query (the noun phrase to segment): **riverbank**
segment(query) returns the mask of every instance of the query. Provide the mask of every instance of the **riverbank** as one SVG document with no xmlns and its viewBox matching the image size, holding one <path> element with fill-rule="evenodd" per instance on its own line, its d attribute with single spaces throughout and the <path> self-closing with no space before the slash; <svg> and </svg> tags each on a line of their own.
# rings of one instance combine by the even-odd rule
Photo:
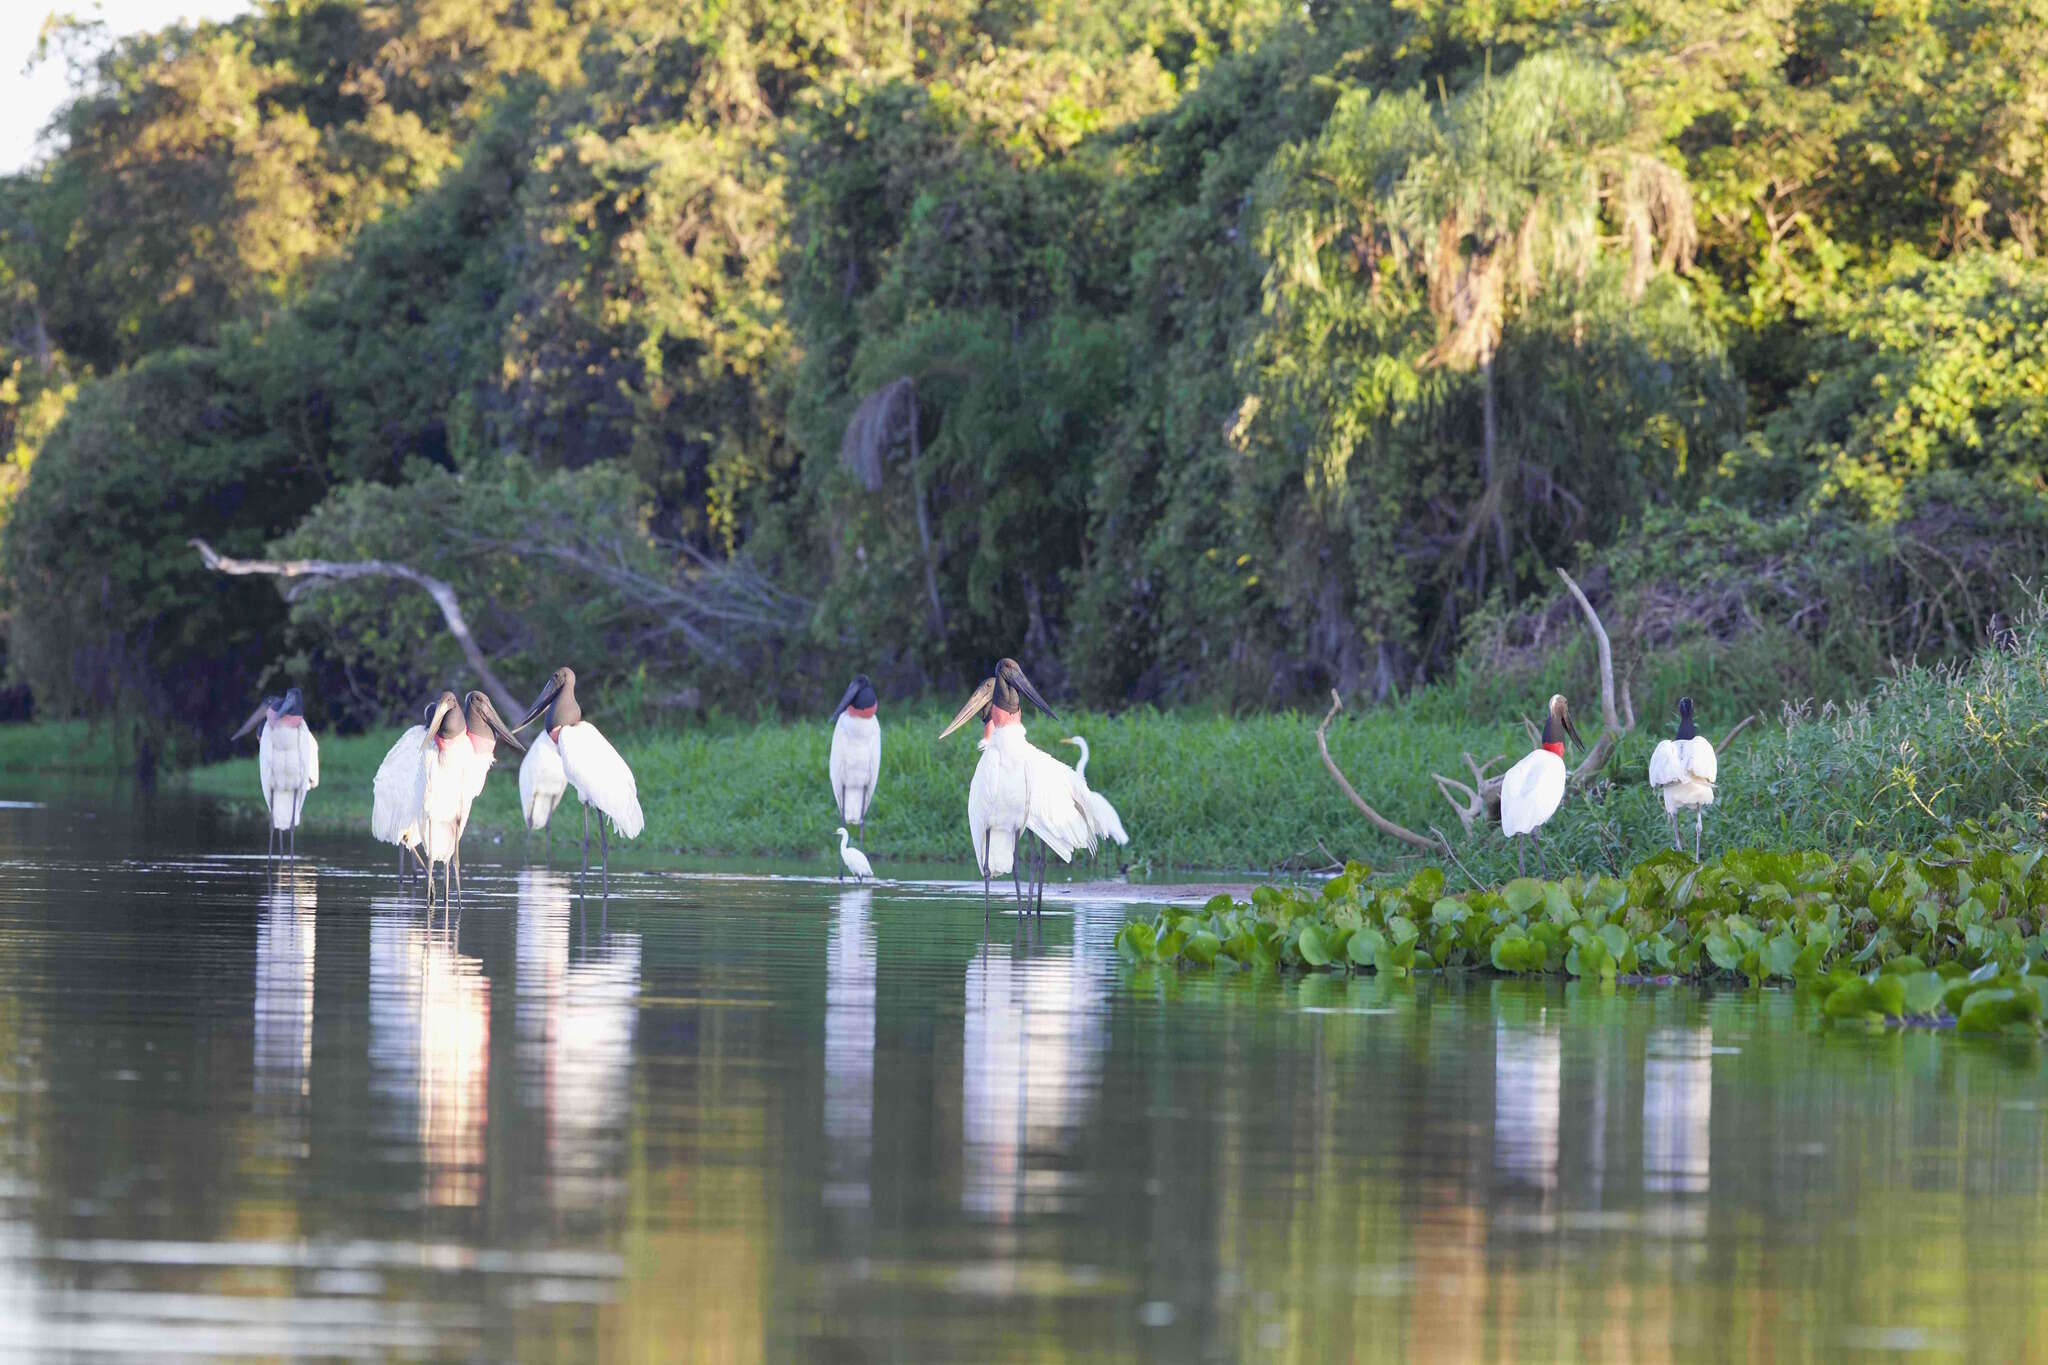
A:
<svg viewBox="0 0 2048 1365">
<path fill-rule="evenodd" d="M 1923 848 L 1962 820 L 2008 811 L 2022 825 L 2039 826 L 2048 812 L 2048 653 L 2036 635 L 2016 655 L 1987 651 L 1957 667 L 1908 669 L 1851 706 L 1758 720 L 1721 754 L 1721 788 L 1706 821 L 1706 848 Z M 1403 875 L 1440 859 L 1373 833 L 1324 771 L 1314 743 L 1318 717 L 1290 714 L 1236 718 L 1138 709 L 1112 717 L 1085 713 L 1028 722 L 1034 742 L 1072 758 L 1056 740 L 1080 732 L 1094 749 L 1087 777 L 1116 804 L 1133 839 L 1119 860 L 1141 875 L 1194 870 L 1285 872 L 1356 859 Z M 636 773 L 648 824 L 642 851 L 732 857 L 812 857 L 829 866 L 836 823 L 825 774 L 831 727 L 823 722 L 723 721 L 691 730 L 614 736 Z M 1485 827 L 1466 840 L 1429 774 L 1464 775 L 1463 751 L 1485 758 L 1525 752 L 1529 743 L 1515 715 L 1458 725 L 1426 694 L 1413 704 L 1342 715 L 1329 727 L 1330 748 L 1354 784 L 1388 817 L 1418 831 L 1434 826 L 1454 836 L 1453 878 L 1493 884 L 1515 875 L 1519 850 Z M 884 711 L 884 765 L 868 832 L 868 849 L 885 877 L 890 861 L 970 863 L 964 798 L 977 756 L 972 737 L 935 738 L 951 712 L 933 704 Z M 1620 874 L 1669 842 L 1667 820 L 1645 780 L 1650 748 L 1671 729 L 1663 718 L 1643 716 L 1599 780 L 1573 794 L 1542 834 L 1549 869 Z M 312 830 L 366 828 L 372 775 L 395 734 L 323 741 L 323 787 L 306 806 Z M 477 806 L 475 825 L 488 833 L 517 836 L 516 764 L 508 758 Z M 252 757 L 186 774 L 192 789 L 256 806 Z M 1721 741 L 1738 720 L 1700 697 L 1702 731 Z M 573 801 L 561 817 L 567 833 L 581 831 Z"/>
</svg>

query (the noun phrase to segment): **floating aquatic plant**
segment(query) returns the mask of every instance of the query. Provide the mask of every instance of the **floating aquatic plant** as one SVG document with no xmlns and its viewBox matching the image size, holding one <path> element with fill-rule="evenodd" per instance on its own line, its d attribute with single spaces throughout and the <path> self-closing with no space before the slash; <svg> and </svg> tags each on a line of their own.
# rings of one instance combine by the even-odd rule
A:
<svg viewBox="0 0 2048 1365">
<path fill-rule="evenodd" d="M 2048 851 L 2004 829 L 1966 825 L 1917 854 L 1858 852 L 1842 859 L 1811 851 L 1734 850 L 1702 865 L 1670 850 L 1635 866 L 1626 877 L 1517 878 L 1495 889 L 1448 895 L 1443 871 L 1425 868 L 1402 883 L 1374 883 L 1370 868 L 1356 863 L 1317 889 L 1258 887 L 1247 902 L 1220 895 L 1200 907 L 1170 907 L 1120 930 L 1117 947 L 1133 963 L 1235 964 L 1255 968 L 1407 973 L 1453 969 L 1598 978 L 1736 979 L 1751 985 L 1783 981 L 1825 991 L 1823 1012 L 1832 1019 L 1953 1023 L 1966 1031 L 2039 1026 L 2048 1008 L 2048 942 L 2041 930 L 2048 904 Z"/>
</svg>

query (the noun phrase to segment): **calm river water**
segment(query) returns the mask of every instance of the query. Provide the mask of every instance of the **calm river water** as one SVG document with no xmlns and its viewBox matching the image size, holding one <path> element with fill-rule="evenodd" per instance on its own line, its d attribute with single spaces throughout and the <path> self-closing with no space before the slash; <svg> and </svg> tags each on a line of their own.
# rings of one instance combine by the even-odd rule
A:
<svg viewBox="0 0 2048 1365">
<path fill-rule="evenodd" d="M 2048 1065 L 2035 1045 L 1827 1031 L 1793 994 L 1590 988 L 1469 978 L 1410 983 L 1130 973 L 1110 947 L 1127 907 L 1107 898 L 1053 907 L 1040 942 L 983 941 L 979 901 L 945 889 L 623 873 L 608 902 L 577 899 L 573 878 L 473 848 L 460 922 L 431 925 L 373 849 L 307 836 L 308 859 L 277 877 L 203 807 L 104 790 L 40 810 L 0 809 L 0 1352 L 744 1361 L 1838 1358 L 1855 1353 L 2008 1359 L 2048 1353 Z"/>
</svg>

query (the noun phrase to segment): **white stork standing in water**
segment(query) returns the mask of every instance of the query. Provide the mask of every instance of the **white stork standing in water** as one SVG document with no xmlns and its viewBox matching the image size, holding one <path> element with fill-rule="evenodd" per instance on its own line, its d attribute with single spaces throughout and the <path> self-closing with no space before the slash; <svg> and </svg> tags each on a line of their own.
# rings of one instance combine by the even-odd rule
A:
<svg viewBox="0 0 2048 1365">
<path fill-rule="evenodd" d="M 881 750 L 881 731 L 876 715 L 879 698 L 869 678 L 864 673 L 851 680 L 833 715 L 834 729 L 830 748 L 828 771 L 840 818 L 857 830 L 859 843 L 864 847 L 864 825 L 879 774 Z"/>
<path fill-rule="evenodd" d="M 587 872 L 589 813 L 593 806 L 600 812 L 599 826 L 605 879 L 608 885 L 608 820 L 626 840 L 639 836 L 645 826 L 634 776 L 624 760 L 593 724 L 583 719 L 575 690 L 575 676 L 571 668 L 558 668 L 520 725 L 521 730 L 546 711 L 545 731 L 558 752 L 568 785 L 574 787 L 584 807 L 583 863 Z"/>
<path fill-rule="evenodd" d="M 372 834 L 377 840 L 399 846 L 398 875 L 403 886 L 413 864 L 421 862 L 418 850 L 421 839 L 420 813 L 418 807 L 420 770 L 427 727 L 435 708 L 431 703 L 423 710 L 423 723 L 410 726 L 388 750 L 373 780 Z"/>
<path fill-rule="evenodd" d="M 840 841 L 840 854 L 845 870 L 855 875 L 857 881 L 873 880 L 874 875 L 872 867 L 864 852 L 857 848 L 849 847 L 847 827 L 841 825 L 835 831 Z"/>
<path fill-rule="evenodd" d="M 458 700 L 452 691 L 444 691 L 436 702 L 422 733 L 415 802 L 420 831 L 420 850 L 425 871 L 428 906 L 433 901 L 433 869 L 436 864 L 448 865 L 444 886 L 444 901 L 450 898 L 459 875 L 459 843 L 468 808 L 467 796 L 471 752 Z"/>
<path fill-rule="evenodd" d="M 1073 768 L 1079 782 L 1092 831 L 1097 838 L 1111 840 L 1119 847 L 1128 846 L 1129 839 L 1119 815 L 1111 803 L 1105 797 L 1088 786 L 1085 773 L 1090 757 L 1089 745 L 1085 738 L 1077 735 L 1064 738 L 1061 743 L 1079 748 L 1079 758 Z"/>
<path fill-rule="evenodd" d="M 1014 660 L 1006 658 L 998 662 L 993 676 L 983 681 L 939 737 L 948 736 L 973 717 L 985 716 L 984 736 L 979 745 L 980 755 L 968 794 L 968 819 L 978 864 L 984 878 L 985 923 L 991 880 L 1009 872 L 1021 907 L 1026 901 L 1015 874 L 1016 842 L 1028 826 L 1035 829 L 1034 782 L 1038 767 L 1033 757 L 1050 758 L 1029 746 L 1021 720 L 1022 698 L 1028 698 L 1045 714 L 1056 717 Z M 1072 847 L 1069 843 L 1060 856 L 1070 857 Z"/>
<path fill-rule="evenodd" d="M 1583 750 L 1585 746 L 1569 714 L 1566 700 L 1561 694 L 1551 696 L 1539 746 L 1509 769 L 1503 779 L 1500 798 L 1503 835 L 1510 838 L 1526 832 L 1537 849 L 1540 872 L 1548 873 L 1536 831 L 1556 813 L 1565 792 L 1568 775 L 1563 759 L 1564 741 L 1567 735 Z M 1524 855 L 1518 847 L 1518 870 L 1524 870 Z"/>
<path fill-rule="evenodd" d="M 522 816 L 527 831 L 545 831 L 544 861 L 551 861 L 551 816 L 565 794 L 567 781 L 560 755 L 552 740 L 543 732 L 534 739 L 521 763 L 518 777 Z"/>
<path fill-rule="evenodd" d="M 1703 823 L 1703 808 L 1714 803 L 1718 772 L 1717 755 L 1710 741 L 1695 732 L 1693 699 L 1681 696 L 1678 704 L 1679 724 L 1675 738 L 1660 741 L 1654 748 L 1648 771 L 1651 787 L 1661 796 L 1670 824 L 1675 849 L 1683 853 L 1677 815 L 1681 808 L 1694 808 L 1696 824 L 1695 862 L 1700 860 Z"/>
<path fill-rule="evenodd" d="M 258 754 L 259 778 L 270 825 L 265 855 L 282 854 L 289 836 L 289 857 L 296 858 L 296 835 L 306 795 L 319 784 L 318 744 L 304 720 L 301 691 L 293 686 L 281 699 L 267 697 L 230 739 L 238 740 L 261 723 Z"/>
</svg>

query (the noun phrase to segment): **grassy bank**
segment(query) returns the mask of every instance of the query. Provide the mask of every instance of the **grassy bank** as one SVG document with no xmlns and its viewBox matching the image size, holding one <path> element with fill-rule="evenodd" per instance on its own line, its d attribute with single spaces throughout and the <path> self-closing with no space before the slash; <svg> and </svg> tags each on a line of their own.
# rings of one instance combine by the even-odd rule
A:
<svg viewBox="0 0 2048 1365">
<path fill-rule="evenodd" d="M 1722 757 L 1720 802 L 1708 813 L 1707 848 L 1923 848 L 1962 820 L 2009 808 L 2030 828 L 2041 821 L 2048 784 L 2048 653 L 2037 625 L 2017 655 L 1987 652 L 1955 667 L 1907 670 L 1853 705 L 1766 719 L 1750 727 Z M 1124 858 L 1140 871 L 1285 868 L 1353 858 L 1406 873 L 1428 861 L 1370 832 L 1324 773 L 1314 746 L 1314 715 L 1208 716 L 1137 709 L 1114 717 L 1074 713 L 1061 723 L 1032 719 L 1031 736 L 1042 746 L 1077 730 L 1092 741 L 1091 782 L 1117 804 L 1134 839 Z M 721 721 L 685 731 L 614 735 L 636 772 L 650 828 L 642 846 L 656 852 L 735 856 L 828 856 L 835 823 L 825 777 L 829 725 L 809 723 Z M 1441 690 L 1395 706 L 1341 716 L 1330 728 L 1331 748 L 1356 785 L 1390 817 L 1418 830 L 1433 825 L 1460 833 L 1428 774 L 1462 775 L 1462 749 L 1484 758 L 1526 752 L 1527 735 L 1506 705 L 1464 722 Z M 868 839 L 883 876 L 891 861 L 970 862 L 964 800 L 977 752 L 964 732 L 942 743 L 934 738 L 951 711 L 936 704 L 884 709 L 884 765 Z M 1645 714 L 1600 781 L 1572 795 L 1544 833 L 1550 868 L 1621 873 L 1668 842 L 1666 822 L 1644 779 L 1650 749 L 1670 724 Z M 322 788 L 307 805 L 313 830 L 366 828 L 371 777 L 393 735 L 324 741 Z M 1515 875 L 1516 852 L 1489 828 L 1458 845 L 1458 865 L 1486 883 Z M 192 789 L 256 804 L 252 757 L 190 773 Z M 486 832 L 516 831 L 516 779 L 509 763 L 488 789 L 473 819 Z M 1738 719 L 1702 692 L 1701 728 L 1718 741 Z M 1525 713 L 1539 712 L 1542 696 L 1531 694 Z M 1581 715 L 1596 709 L 1580 690 Z"/>
</svg>

